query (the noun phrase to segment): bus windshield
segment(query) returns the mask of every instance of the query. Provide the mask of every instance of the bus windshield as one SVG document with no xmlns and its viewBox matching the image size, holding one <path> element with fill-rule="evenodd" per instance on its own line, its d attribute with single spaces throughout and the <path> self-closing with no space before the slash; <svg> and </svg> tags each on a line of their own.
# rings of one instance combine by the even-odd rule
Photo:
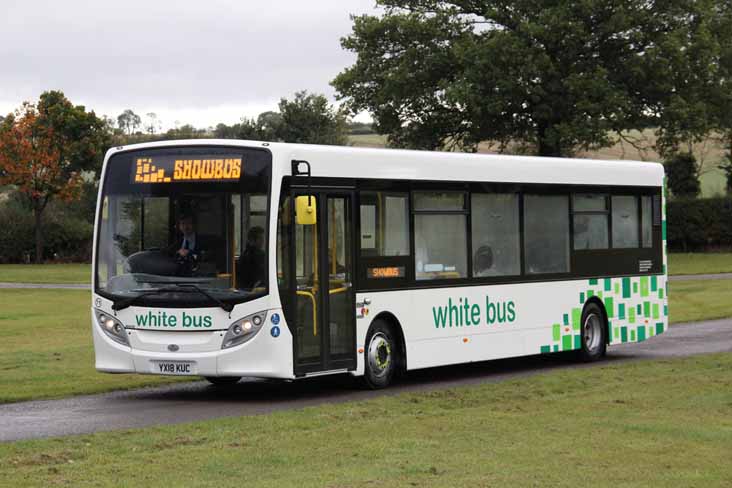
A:
<svg viewBox="0 0 732 488">
<path fill-rule="evenodd" d="M 269 154 L 258 151 L 219 148 L 182 148 L 124 153 L 110 157 L 104 182 L 97 234 L 95 290 L 116 303 L 172 307 L 232 305 L 267 293 L 267 224 L 270 172 Z"/>
</svg>

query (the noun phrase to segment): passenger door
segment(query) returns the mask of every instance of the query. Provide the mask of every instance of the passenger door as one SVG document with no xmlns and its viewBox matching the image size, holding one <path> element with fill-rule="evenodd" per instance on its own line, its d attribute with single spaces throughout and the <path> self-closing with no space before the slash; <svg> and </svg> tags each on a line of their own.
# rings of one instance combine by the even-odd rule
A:
<svg viewBox="0 0 732 488">
<path fill-rule="evenodd" d="M 293 336 L 294 340 L 295 375 L 303 375 L 320 372 L 356 369 L 355 298 L 353 287 L 354 266 L 353 217 L 353 194 L 321 190 L 308 193 L 316 200 L 317 222 L 312 225 L 300 225 L 292 215 L 294 244 L 290 261 L 294 267 L 290 275 L 295 277 L 294 296 L 289 300 L 294 306 L 290 319 L 294 318 Z M 292 192 L 292 201 L 303 192 Z"/>
</svg>

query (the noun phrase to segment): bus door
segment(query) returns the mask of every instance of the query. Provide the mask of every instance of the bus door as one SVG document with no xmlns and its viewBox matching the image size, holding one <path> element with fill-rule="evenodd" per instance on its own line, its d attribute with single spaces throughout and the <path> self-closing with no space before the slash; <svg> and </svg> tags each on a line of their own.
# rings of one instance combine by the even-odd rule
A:
<svg viewBox="0 0 732 488">
<path fill-rule="evenodd" d="M 294 264 L 295 287 L 290 289 L 295 295 L 290 302 L 294 304 L 294 367 L 296 375 L 339 370 L 353 370 L 356 366 L 355 296 L 353 289 L 354 264 L 353 221 L 353 193 L 312 190 L 308 193 L 315 203 L 316 222 L 307 225 L 298 223 L 296 218 L 292 219 L 294 227 L 294 256 L 291 260 Z M 293 192 L 293 200 L 303 193 Z"/>
</svg>

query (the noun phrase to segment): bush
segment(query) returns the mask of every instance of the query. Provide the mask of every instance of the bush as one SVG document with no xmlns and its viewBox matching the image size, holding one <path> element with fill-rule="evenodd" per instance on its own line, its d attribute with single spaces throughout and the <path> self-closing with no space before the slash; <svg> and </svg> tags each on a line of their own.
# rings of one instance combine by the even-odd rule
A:
<svg viewBox="0 0 732 488">
<path fill-rule="evenodd" d="M 52 203 L 44 213 L 43 220 L 44 244 L 44 260 L 87 262 L 91 260 L 91 254 L 93 234 L 93 225 L 85 219 L 75 215 L 70 215 L 62 203 Z M 32 211 L 13 198 L 0 205 L 0 263 L 22 263 L 26 261 L 26 256 L 30 256 L 32 261 L 35 251 L 34 228 L 34 220 Z"/>
<path fill-rule="evenodd" d="M 700 183 L 697 170 L 696 159 L 693 154 L 687 153 L 679 153 L 666 160 L 664 164 L 668 183 L 668 188 L 675 197 L 692 198 L 698 196 L 700 192 Z"/>
<path fill-rule="evenodd" d="M 667 243 L 670 250 L 688 252 L 732 248 L 732 197 L 720 197 L 705 199 L 686 199 L 667 202 Z"/>
</svg>

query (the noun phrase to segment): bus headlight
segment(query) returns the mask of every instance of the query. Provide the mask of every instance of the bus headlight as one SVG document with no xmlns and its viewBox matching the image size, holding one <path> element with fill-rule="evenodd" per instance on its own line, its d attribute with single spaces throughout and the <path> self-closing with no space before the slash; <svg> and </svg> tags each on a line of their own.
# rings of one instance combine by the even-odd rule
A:
<svg viewBox="0 0 732 488">
<path fill-rule="evenodd" d="M 253 338 L 261 329 L 265 321 L 266 312 L 261 312 L 256 314 L 248 316 L 238 320 L 230 325 L 224 337 L 222 344 L 222 349 L 233 347 L 241 344 Z"/>
<path fill-rule="evenodd" d="M 99 310 L 95 310 L 97 322 L 102 331 L 109 337 L 115 341 L 126 346 L 129 346 L 129 342 L 126 330 L 123 324 L 107 313 Z"/>
</svg>

